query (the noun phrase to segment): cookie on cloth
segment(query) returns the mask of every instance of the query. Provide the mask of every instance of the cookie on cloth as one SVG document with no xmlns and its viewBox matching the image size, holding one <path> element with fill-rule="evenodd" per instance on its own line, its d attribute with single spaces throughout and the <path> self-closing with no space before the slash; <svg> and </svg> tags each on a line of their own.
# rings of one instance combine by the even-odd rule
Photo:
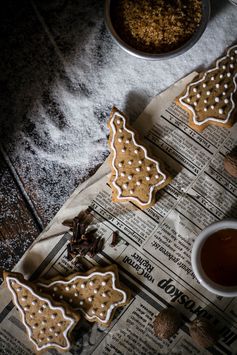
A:
<svg viewBox="0 0 237 355">
<path fill-rule="evenodd" d="M 77 313 L 71 312 L 66 304 L 53 302 L 51 298 L 39 292 L 35 285 L 25 280 L 21 274 L 12 272 L 4 272 L 3 275 L 7 286 L 13 296 L 14 303 L 20 312 L 23 324 L 25 325 L 29 338 L 38 351 L 51 348 L 56 348 L 65 351 L 69 349 L 71 344 L 69 340 L 70 334 L 72 330 L 81 317 Z"/>
<path fill-rule="evenodd" d="M 171 179 L 162 170 L 158 161 L 148 153 L 147 149 L 140 143 L 134 131 L 128 125 L 126 116 L 115 107 L 112 110 L 108 124 L 110 131 L 109 141 L 111 166 L 112 171 L 109 183 L 112 189 L 112 198 L 113 202 L 123 202 L 128 201 L 132 202 L 141 208 L 147 208 L 151 206 L 155 203 L 155 198 L 156 192 L 167 185 Z"/>
<path fill-rule="evenodd" d="M 117 267 L 115 264 L 108 267 L 95 267 L 85 273 L 78 272 L 66 277 L 57 277 L 51 280 L 42 281 L 38 284 L 44 293 L 47 293 L 56 300 L 62 300 L 62 299 L 68 303 L 72 309 L 82 311 L 87 321 L 96 322 L 104 326 L 109 326 L 113 318 L 114 313 L 117 308 L 126 306 L 130 299 L 130 292 L 120 285 Z"/>
<path fill-rule="evenodd" d="M 237 110 L 236 106 L 237 100 L 237 44 L 228 49 L 227 54 L 218 60 L 212 68 L 202 73 L 189 84 L 187 86 L 184 92 L 176 99 L 176 103 L 188 113 L 189 117 L 189 123 L 190 127 L 199 132 L 201 132 L 210 125 L 222 126 L 228 128 L 232 126 L 237 120 Z"/>
</svg>

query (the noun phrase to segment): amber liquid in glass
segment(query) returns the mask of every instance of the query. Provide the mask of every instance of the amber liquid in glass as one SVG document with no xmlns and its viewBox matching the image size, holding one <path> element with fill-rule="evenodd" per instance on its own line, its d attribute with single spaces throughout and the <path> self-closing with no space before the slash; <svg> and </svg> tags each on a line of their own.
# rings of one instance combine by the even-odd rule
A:
<svg viewBox="0 0 237 355">
<path fill-rule="evenodd" d="M 220 285 L 227 286 L 237 286 L 237 229 L 225 229 L 216 232 L 209 237 L 208 237 L 203 246 L 201 252 L 201 262 L 203 269 L 208 277 L 213 281 Z"/>
</svg>

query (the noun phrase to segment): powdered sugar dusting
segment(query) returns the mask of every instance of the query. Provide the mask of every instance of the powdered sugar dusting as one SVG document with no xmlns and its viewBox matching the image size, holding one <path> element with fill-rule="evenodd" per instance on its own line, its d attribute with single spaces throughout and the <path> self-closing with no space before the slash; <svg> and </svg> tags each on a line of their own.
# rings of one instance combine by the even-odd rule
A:
<svg viewBox="0 0 237 355">
<path fill-rule="evenodd" d="M 47 140 L 47 144 L 43 147 L 36 142 L 29 136 L 25 138 L 27 142 L 40 160 L 47 162 L 54 162 L 67 168 L 76 168 L 80 167 L 81 175 L 84 175 L 89 168 L 103 161 L 107 143 L 105 134 L 99 124 L 95 119 L 92 107 L 82 107 L 79 99 L 75 96 L 63 88 L 58 84 L 53 93 L 54 101 L 60 103 L 60 111 L 64 118 L 64 122 L 63 127 L 59 127 L 45 111 L 40 102 L 37 108 L 37 119 L 35 122 L 35 128 L 41 135 L 41 139 Z M 30 154 L 25 152 L 26 155 Z"/>
</svg>

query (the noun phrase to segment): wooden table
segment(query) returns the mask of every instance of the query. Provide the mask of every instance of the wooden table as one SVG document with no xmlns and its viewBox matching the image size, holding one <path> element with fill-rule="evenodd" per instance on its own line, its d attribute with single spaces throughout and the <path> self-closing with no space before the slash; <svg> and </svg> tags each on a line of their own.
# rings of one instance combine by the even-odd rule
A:
<svg viewBox="0 0 237 355">
<path fill-rule="evenodd" d="M 223 50 L 235 40 L 237 35 L 236 20 L 237 8 L 222 0 L 213 0 L 215 5 L 210 23 L 202 38 L 191 50 L 179 57 L 161 62 L 149 62 L 141 61 L 126 54 L 114 43 L 106 30 L 103 19 L 103 2 L 96 0 L 35 0 L 31 2 L 27 0 L 7 0 L 0 5 L 1 58 L 0 65 L 0 137 L 1 141 L 0 164 L 0 267 L 11 269 L 41 231 L 56 213 L 78 184 L 91 175 L 103 161 L 107 155 L 106 138 L 107 133 L 106 122 L 111 108 L 114 103 L 133 119 L 143 110 L 151 98 L 185 75 L 198 68 L 209 65 L 215 58 L 222 54 Z M 207 50 L 209 44 L 212 50 Z"/>
</svg>

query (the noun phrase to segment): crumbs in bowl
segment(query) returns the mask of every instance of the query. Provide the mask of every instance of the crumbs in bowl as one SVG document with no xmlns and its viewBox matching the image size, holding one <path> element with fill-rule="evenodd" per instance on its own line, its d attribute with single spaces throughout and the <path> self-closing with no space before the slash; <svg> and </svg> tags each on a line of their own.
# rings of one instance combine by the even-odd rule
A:
<svg viewBox="0 0 237 355">
<path fill-rule="evenodd" d="M 190 39 L 198 27 L 200 23 L 202 15 L 202 0 L 120 0 L 115 2 L 112 14 L 113 23 L 116 31 L 122 40 L 134 48 L 142 51 L 154 53 L 164 53 L 178 48 Z"/>
</svg>

